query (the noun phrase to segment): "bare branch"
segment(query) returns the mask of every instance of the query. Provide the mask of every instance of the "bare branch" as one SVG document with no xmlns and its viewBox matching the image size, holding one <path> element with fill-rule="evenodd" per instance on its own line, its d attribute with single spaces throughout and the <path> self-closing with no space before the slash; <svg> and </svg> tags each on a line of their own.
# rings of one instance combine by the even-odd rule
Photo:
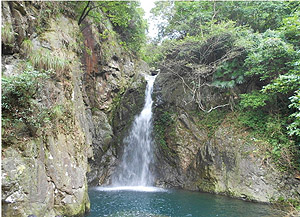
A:
<svg viewBox="0 0 300 217">
<path fill-rule="evenodd" d="M 225 104 L 223 105 L 219 105 L 214 107 L 210 107 L 212 108 L 207 111 L 204 112 L 210 113 L 211 111 L 216 109 L 219 108 L 227 106 L 229 106 L 229 104 Z"/>
<path fill-rule="evenodd" d="M 216 109 L 228 106 L 233 109 L 234 102 L 232 96 L 227 103 L 224 103 L 220 105 L 211 105 L 209 109 L 204 101 L 203 94 L 205 90 L 204 87 L 213 87 L 212 83 L 213 75 L 216 71 L 224 62 L 229 61 L 241 55 L 243 51 L 243 48 L 234 46 L 228 47 L 228 43 L 230 44 L 232 39 L 230 35 L 226 34 L 220 36 L 211 38 L 204 42 L 187 42 L 178 46 L 171 48 L 165 60 L 161 63 L 161 67 L 167 76 L 177 77 L 181 82 L 184 94 L 189 94 L 187 98 L 183 100 L 185 104 L 195 103 L 201 111 L 208 113 Z"/>
</svg>

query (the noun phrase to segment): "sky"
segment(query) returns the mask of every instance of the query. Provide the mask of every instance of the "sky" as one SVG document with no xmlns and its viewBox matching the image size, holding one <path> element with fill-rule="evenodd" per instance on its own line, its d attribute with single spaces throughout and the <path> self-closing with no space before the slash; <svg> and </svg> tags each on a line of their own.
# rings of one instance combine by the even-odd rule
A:
<svg viewBox="0 0 300 217">
<path fill-rule="evenodd" d="M 153 20 L 150 19 L 151 13 L 150 15 L 150 10 L 155 6 L 154 2 L 158 0 L 140 0 L 141 4 L 141 6 L 144 10 L 145 11 L 145 15 L 144 18 L 148 20 L 149 27 L 148 32 L 148 36 L 152 38 L 153 38 L 158 35 L 158 30 Z"/>
</svg>

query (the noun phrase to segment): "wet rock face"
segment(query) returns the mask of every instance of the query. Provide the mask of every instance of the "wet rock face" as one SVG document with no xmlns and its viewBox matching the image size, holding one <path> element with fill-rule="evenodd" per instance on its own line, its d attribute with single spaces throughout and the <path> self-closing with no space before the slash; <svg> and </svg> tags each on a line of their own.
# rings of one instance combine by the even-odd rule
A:
<svg viewBox="0 0 300 217">
<path fill-rule="evenodd" d="M 270 202 L 274 199 L 281 197 L 289 199 L 299 200 L 300 182 L 291 175 L 277 170 L 275 165 L 270 162 L 264 162 L 262 155 L 258 154 L 258 149 L 259 145 L 252 140 L 247 139 L 247 131 L 243 129 L 237 128 L 232 123 L 234 117 L 230 110 L 220 110 L 217 112 L 224 112 L 225 116 L 217 125 L 212 126 L 213 123 L 204 124 L 203 116 L 198 116 L 195 104 L 185 105 L 190 96 L 184 92 L 182 85 L 176 78 L 167 77 L 161 73 L 156 80 L 154 92 L 154 123 L 156 143 L 156 159 L 157 165 L 155 169 L 157 176 L 156 184 L 163 187 L 188 189 L 223 194 L 247 200 Z M 209 93 L 203 98 L 211 99 L 205 102 L 214 104 L 221 96 L 217 96 L 218 93 Z"/>
<path fill-rule="evenodd" d="M 102 184 L 106 182 L 107 178 L 110 174 L 111 168 L 113 166 L 115 157 L 112 151 L 113 151 L 110 144 L 112 140 L 113 134 L 111 126 L 108 122 L 107 117 L 105 113 L 100 111 L 97 111 L 92 114 L 87 115 L 92 118 L 89 123 L 90 130 L 91 130 L 93 153 L 92 157 L 89 159 L 89 163 L 91 170 L 87 173 L 87 177 L 89 185 L 93 185 L 93 186 L 97 185 Z"/>
<path fill-rule="evenodd" d="M 136 81 L 129 86 L 122 95 L 117 95 L 113 100 L 110 106 L 112 106 L 112 110 L 109 115 L 98 109 L 91 112 L 87 111 L 87 116 L 90 117 L 89 122 L 92 138 L 93 156 L 89 160 L 89 164 L 91 168 L 87 175 L 89 185 L 104 185 L 109 184 L 111 175 L 117 163 L 117 161 L 123 148 L 123 139 L 126 134 L 132 122 L 134 117 L 143 106 L 144 100 L 145 82 L 142 75 L 135 76 Z M 111 120 L 107 119 L 110 117 Z"/>
<path fill-rule="evenodd" d="M 116 155 L 120 158 L 123 148 L 123 139 L 127 136 L 129 132 L 135 116 L 140 113 L 142 109 L 145 102 L 145 96 L 146 82 L 143 75 L 139 74 L 140 75 L 135 76 L 134 81 L 119 100 L 118 105 L 115 110 L 112 122 L 113 129 L 114 135 L 113 140 L 113 144 L 117 147 L 116 151 Z"/>
<path fill-rule="evenodd" d="M 145 62 L 135 59 L 120 46 L 116 46 L 118 43 L 114 35 L 109 35 L 107 39 L 102 39 L 99 35 L 108 29 L 113 29 L 110 23 L 95 25 L 90 21 L 86 19 L 81 28 L 85 47 L 81 59 L 83 65 L 84 71 L 82 78 L 82 87 L 83 99 L 86 107 L 85 112 L 87 120 L 84 124 L 88 129 L 87 135 L 89 135 L 93 153 L 89 160 L 89 164 L 90 168 L 87 177 L 89 185 L 104 185 L 109 183 L 109 179 L 115 166 L 119 151 L 117 151 L 122 149 L 122 143 L 119 134 L 123 134 L 125 130 L 123 124 L 127 125 L 136 113 L 135 112 L 139 109 L 135 108 L 140 105 L 140 96 L 144 94 L 145 83 L 141 74 L 145 73 L 149 74 L 149 67 Z"/>
</svg>

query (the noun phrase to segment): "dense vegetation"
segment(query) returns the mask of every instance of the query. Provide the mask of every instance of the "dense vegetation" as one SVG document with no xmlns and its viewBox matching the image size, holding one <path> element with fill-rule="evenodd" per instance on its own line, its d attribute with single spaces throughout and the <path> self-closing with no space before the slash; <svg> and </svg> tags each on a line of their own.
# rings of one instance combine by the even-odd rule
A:
<svg viewBox="0 0 300 217">
<path fill-rule="evenodd" d="M 186 90 L 190 91 L 200 111 L 208 113 L 216 109 L 224 109 L 229 108 L 238 113 L 240 123 L 252 131 L 255 136 L 260 138 L 271 147 L 266 155 L 271 155 L 281 168 L 290 169 L 299 168 L 300 130 L 300 51 L 300 3 L 295 1 L 289 2 L 201 2 L 165 1 L 157 3 L 152 12 L 156 18 L 162 20 L 159 26 L 159 36 L 145 49 L 152 53 L 144 58 L 147 62 L 157 67 L 170 76 L 181 79 Z M 229 101 L 212 107 L 206 105 L 201 96 L 201 89 L 206 86 L 213 86 L 217 89 L 230 92 Z"/>
</svg>

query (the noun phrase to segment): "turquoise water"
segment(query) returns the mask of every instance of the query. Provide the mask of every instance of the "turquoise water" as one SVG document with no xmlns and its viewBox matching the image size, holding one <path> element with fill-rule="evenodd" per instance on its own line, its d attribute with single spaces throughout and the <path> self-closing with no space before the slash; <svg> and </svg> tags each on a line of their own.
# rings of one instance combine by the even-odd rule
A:
<svg viewBox="0 0 300 217">
<path fill-rule="evenodd" d="M 282 214 L 268 205 L 256 203 L 247 202 L 222 196 L 203 193 L 177 190 L 159 191 L 141 191 L 119 190 L 109 191 L 111 190 L 104 190 L 101 188 L 93 188 L 89 190 L 89 194 L 91 203 L 91 211 L 88 217 L 100 217 L 104 216 L 117 217 L 167 217 L 213 217 L 269 217 L 282 216 Z"/>
</svg>

